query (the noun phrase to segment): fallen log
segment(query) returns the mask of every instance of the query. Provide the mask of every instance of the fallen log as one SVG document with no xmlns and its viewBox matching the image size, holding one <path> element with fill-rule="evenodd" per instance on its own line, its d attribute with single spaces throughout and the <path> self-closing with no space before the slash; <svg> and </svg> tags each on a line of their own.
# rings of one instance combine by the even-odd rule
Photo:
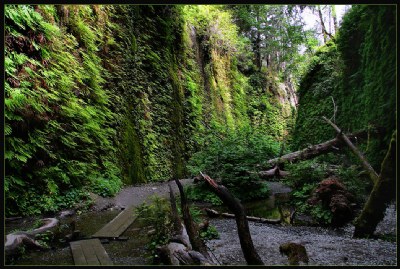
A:
<svg viewBox="0 0 400 269">
<path fill-rule="evenodd" d="M 275 224 L 279 224 L 281 223 L 281 219 L 268 219 L 259 217 L 251 216 L 246 216 L 246 219 L 250 221 L 261 222 L 259 223 Z M 209 216 L 213 216 L 217 217 L 219 216 L 227 218 L 235 218 L 235 215 L 230 213 L 221 213 L 217 211 L 212 209 L 206 208 L 206 211 Z"/>
<path fill-rule="evenodd" d="M 54 218 L 47 218 L 42 220 L 45 224 L 38 228 L 28 232 L 20 231 L 9 234 L 6 237 L 6 241 L 4 246 L 6 255 L 10 255 L 15 254 L 18 249 L 23 245 L 33 248 L 40 249 L 47 249 L 47 247 L 42 245 L 35 240 L 35 235 L 45 232 L 51 229 L 58 225 L 58 220 Z"/>
<path fill-rule="evenodd" d="M 344 144 L 344 142 L 339 135 L 335 138 L 319 144 L 308 146 L 307 148 L 294 152 L 284 155 L 280 157 L 268 160 L 267 163 L 269 165 L 274 165 L 281 164 L 287 162 L 294 162 L 302 160 L 310 159 L 320 155 L 339 150 Z M 368 131 L 360 131 L 355 133 L 346 135 L 349 139 L 354 141 L 358 139 L 362 139 L 367 137 Z M 258 173 L 265 174 L 265 170 Z"/>
<path fill-rule="evenodd" d="M 274 177 L 281 178 L 285 177 L 289 175 L 289 172 L 281 170 L 279 167 L 279 165 L 275 165 L 272 169 L 265 171 L 260 171 L 258 174 L 260 178 L 270 178 Z"/>
<path fill-rule="evenodd" d="M 369 174 L 372 181 L 375 183 L 378 181 L 378 175 L 363 155 L 354 145 L 350 140 L 347 135 L 343 134 L 341 129 L 336 125 L 324 116 L 321 117 L 329 124 L 333 127 L 338 134 L 340 138 L 341 139 L 345 142 L 356 156 L 360 159 L 363 166 Z"/>
<path fill-rule="evenodd" d="M 234 197 L 228 190 L 227 188 L 222 185 L 218 185 L 215 181 L 208 176 L 200 172 L 201 175 L 206 182 L 211 186 L 213 191 L 228 207 L 235 215 L 236 225 L 237 223 L 238 234 L 241 246 L 242 251 L 247 264 L 252 265 L 265 265 L 255 249 L 251 236 L 248 223 L 246 217 L 245 211 L 239 200 Z"/>
</svg>

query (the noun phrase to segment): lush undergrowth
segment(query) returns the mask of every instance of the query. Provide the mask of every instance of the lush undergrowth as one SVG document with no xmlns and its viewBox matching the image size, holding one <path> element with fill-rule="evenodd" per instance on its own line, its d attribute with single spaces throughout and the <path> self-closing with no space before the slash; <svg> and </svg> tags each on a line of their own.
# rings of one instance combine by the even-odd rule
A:
<svg viewBox="0 0 400 269">
<path fill-rule="evenodd" d="M 244 201 L 254 199 L 264 198 L 268 196 L 268 187 L 265 183 L 261 181 L 258 175 L 259 165 L 267 160 L 277 156 L 279 151 L 279 144 L 272 137 L 255 132 L 249 129 L 245 129 L 237 132 L 226 137 L 210 136 L 209 141 L 203 150 L 193 155 L 188 164 L 188 169 L 193 175 L 197 175 L 201 172 L 208 174 L 212 178 L 226 187 L 238 198 Z M 188 196 L 193 199 L 198 200 L 203 200 L 218 204 L 219 200 L 207 190 L 204 182 L 197 187 L 198 191 L 189 190 Z"/>
<path fill-rule="evenodd" d="M 371 131 L 367 143 L 357 144 L 378 171 L 395 124 L 395 11 L 388 6 L 355 6 L 345 17 L 337 38 L 317 50 L 300 85 L 297 119 L 295 123 L 294 88 L 288 73 L 301 58 L 295 52 L 300 40 L 297 31 L 301 25 L 282 15 L 284 11 L 294 19 L 301 19 L 293 8 L 270 6 L 264 8 L 281 27 L 270 33 L 287 35 L 287 55 L 279 54 L 279 44 L 263 44 L 269 48 L 262 50 L 252 29 L 268 34 L 268 29 L 252 19 L 241 23 L 236 19 L 248 17 L 261 6 L 239 9 L 213 5 L 5 5 L 5 177 L 4 182 L 6 215 L 32 215 L 56 211 L 88 199 L 89 191 L 105 196 L 117 194 L 122 185 L 182 178 L 204 172 L 221 182 L 242 200 L 265 197 L 269 190 L 257 178 L 257 166 L 278 155 L 280 142 L 294 150 L 335 137 L 335 132 L 321 120 L 321 116 L 331 117 L 336 106 L 335 122 L 346 132 L 380 126 L 378 136 Z M 190 190 L 197 199 L 207 199 L 219 203 L 215 197 L 198 190 Z M 271 58 L 263 66 L 260 52 Z M 285 71 L 285 61 L 297 58 Z"/>
<path fill-rule="evenodd" d="M 316 222 L 325 225 L 330 225 L 332 222 L 332 212 L 329 207 L 320 203 L 313 205 L 308 202 L 322 180 L 333 176 L 339 180 L 344 186 L 355 198 L 355 202 L 359 207 L 365 200 L 366 196 L 372 188 L 372 184 L 367 176 L 361 173 L 362 168 L 348 163 L 346 156 L 340 155 L 329 154 L 326 156 L 321 156 L 311 160 L 303 161 L 299 163 L 286 165 L 285 170 L 289 171 L 290 175 L 282 181 L 293 189 L 291 202 L 296 208 L 297 212 L 312 216 Z"/>
</svg>

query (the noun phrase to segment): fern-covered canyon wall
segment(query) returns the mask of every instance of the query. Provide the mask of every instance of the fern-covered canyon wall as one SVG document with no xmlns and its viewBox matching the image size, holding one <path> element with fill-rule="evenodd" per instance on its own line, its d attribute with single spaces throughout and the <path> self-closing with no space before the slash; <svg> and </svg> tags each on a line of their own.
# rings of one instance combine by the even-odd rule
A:
<svg viewBox="0 0 400 269">
<path fill-rule="evenodd" d="M 396 11 L 394 7 L 386 5 L 376 6 L 355 5 L 344 17 L 335 42 L 330 42 L 318 50 L 313 58 L 307 73 L 304 77 L 299 88 L 299 108 L 293 135 L 293 149 L 300 148 L 330 139 L 336 135 L 334 130 L 322 120 L 320 116 L 333 117 L 335 105 L 336 107 L 335 119 L 337 124 L 344 132 L 349 133 L 361 130 L 371 130 L 369 138 L 358 145 L 374 167 L 376 171 L 380 171 L 380 166 L 389 145 L 391 135 L 396 128 L 396 28 Z M 373 128 L 378 129 L 378 134 L 374 134 Z"/>
<path fill-rule="evenodd" d="M 188 176 L 186 165 L 188 159 L 205 145 L 209 137 L 217 135 L 225 137 L 245 129 L 271 136 L 276 140 L 283 140 L 288 134 L 287 130 L 294 124 L 293 115 L 296 98 L 291 84 L 286 85 L 270 70 L 250 71 L 254 56 L 249 49 L 250 44 L 240 37 L 228 11 L 212 6 L 61 5 L 6 5 L 5 13 L 5 166 L 6 215 L 37 214 L 67 207 L 79 200 L 85 200 L 88 190 L 103 195 L 114 195 L 123 183 L 132 184 L 154 181 L 161 181 Z"/>
</svg>

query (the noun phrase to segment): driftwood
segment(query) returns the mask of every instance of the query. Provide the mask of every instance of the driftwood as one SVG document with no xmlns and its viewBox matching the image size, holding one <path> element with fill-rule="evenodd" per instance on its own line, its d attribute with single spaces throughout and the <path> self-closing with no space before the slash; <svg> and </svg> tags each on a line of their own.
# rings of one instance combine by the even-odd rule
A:
<svg viewBox="0 0 400 269">
<path fill-rule="evenodd" d="M 28 232 L 21 231 L 12 233 L 7 235 L 5 245 L 4 244 L 5 249 L 5 253 L 8 255 L 15 254 L 18 249 L 23 245 L 39 249 L 47 249 L 47 247 L 43 246 L 35 240 L 35 235 L 45 232 L 51 229 L 58 225 L 58 220 L 54 218 L 47 218 L 43 219 L 44 225 L 38 228 Z"/>
<path fill-rule="evenodd" d="M 242 251 L 247 264 L 252 265 L 264 265 L 264 264 L 254 247 L 250 232 L 248 223 L 246 217 L 245 211 L 239 200 L 234 197 L 228 190 L 227 188 L 222 185 L 219 185 L 212 179 L 207 175 L 201 173 L 201 175 L 206 182 L 211 186 L 213 191 L 229 208 L 235 214 L 235 218 L 238 230 L 238 233 Z"/>
<path fill-rule="evenodd" d="M 175 179 L 175 181 L 178 186 L 179 191 L 180 193 L 181 203 L 181 207 L 184 223 L 188 233 L 189 238 L 193 248 L 193 250 L 197 251 L 203 254 L 204 255 L 208 256 L 207 248 L 206 247 L 204 243 L 199 237 L 198 227 L 195 224 L 190 213 L 189 206 L 182 186 L 179 180 Z"/>
<path fill-rule="evenodd" d="M 246 219 L 250 221 L 253 221 L 262 223 L 275 224 L 279 224 L 281 223 L 281 219 L 269 219 L 258 217 L 250 216 L 246 216 Z M 217 211 L 212 209 L 206 208 L 205 210 L 209 216 L 217 217 L 234 218 L 235 218 L 235 215 L 230 213 L 221 213 Z"/>
<path fill-rule="evenodd" d="M 184 195 L 182 186 L 178 180 L 177 184 L 181 194 L 181 203 L 185 224 L 183 224 L 179 216 L 175 201 L 175 197 L 171 185 L 169 185 L 170 191 L 170 199 L 174 231 L 174 233 L 168 244 L 157 248 L 158 255 L 164 264 L 173 265 L 210 265 L 217 264 L 217 261 L 210 256 L 204 244 L 198 236 L 197 227 L 192 220 L 186 198 Z M 201 250 L 206 252 L 202 253 L 194 249 L 193 244 L 197 244 L 195 248 L 199 249 L 199 245 Z M 190 227 L 188 233 L 186 227 Z M 191 238 L 191 236 L 195 236 L 197 238 Z M 203 247 L 200 245 L 203 244 Z"/>
<path fill-rule="evenodd" d="M 280 157 L 268 160 L 266 164 L 271 165 L 281 164 L 287 162 L 294 162 L 302 160 L 310 159 L 320 155 L 339 150 L 339 149 L 344 143 L 340 136 L 322 143 L 310 146 L 304 149 L 284 155 Z M 348 139 L 353 141 L 361 138 L 365 138 L 367 135 L 367 131 L 362 131 L 347 135 Z M 259 173 L 263 174 L 266 171 L 262 171 Z"/>
</svg>

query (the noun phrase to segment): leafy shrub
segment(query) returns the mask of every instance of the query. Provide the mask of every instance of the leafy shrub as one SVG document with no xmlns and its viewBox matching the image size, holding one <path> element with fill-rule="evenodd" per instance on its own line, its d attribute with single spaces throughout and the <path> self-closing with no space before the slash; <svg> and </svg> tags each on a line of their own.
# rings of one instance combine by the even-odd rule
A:
<svg viewBox="0 0 400 269">
<path fill-rule="evenodd" d="M 215 227 L 216 226 L 209 225 L 205 231 L 200 232 L 200 238 L 204 240 L 210 240 L 219 238 L 219 234 Z"/>
<path fill-rule="evenodd" d="M 143 203 L 135 209 L 138 216 L 138 219 L 142 224 L 154 226 L 155 232 L 151 237 L 151 240 L 147 247 L 151 254 L 151 257 L 156 257 L 156 248 L 157 246 L 166 244 L 171 236 L 173 229 L 173 223 L 171 217 L 171 210 L 169 201 L 167 199 L 158 197 L 159 196 L 152 196 L 150 204 Z"/>
<path fill-rule="evenodd" d="M 345 186 L 348 191 L 353 194 L 357 202 L 361 203 L 364 200 L 369 188 L 372 188 L 372 183 L 369 177 L 365 175 L 365 178 L 360 177 L 360 172 L 358 166 L 352 165 L 350 167 L 346 167 L 342 165 L 338 169 L 337 173 L 339 177 Z"/>
<path fill-rule="evenodd" d="M 197 174 L 201 171 L 207 174 L 212 178 L 219 181 L 233 193 L 237 198 L 244 200 L 268 197 L 268 186 L 259 180 L 257 165 L 264 162 L 270 158 L 275 157 L 279 150 L 279 144 L 267 135 L 255 132 L 249 129 L 242 129 L 236 133 L 227 136 L 223 138 L 215 137 L 209 137 L 209 143 L 202 151 L 195 153 L 188 163 L 188 170 L 193 174 Z"/>
<path fill-rule="evenodd" d="M 202 182 L 197 185 L 193 186 L 185 186 L 185 192 L 188 199 L 195 201 L 201 201 L 208 202 L 214 205 L 222 205 L 223 202 L 220 199 L 217 195 L 210 191 L 206 185 Z"/>
<path fill-rule="evenodd" d="M 92 189 L 95 193 L 104 197 L 110 196 L 114 196 L 121 188 L 121 182 L 118 178 L 118 180 L 107 179 L 103 178 L 97 178 L 92 184 Z"/>
<path fill-rule="evenodd" d="M 322 224 L 331 224 L 333 215 L 329 208 L 319 203 L 313 206 L 307 203 L 307 201 L 311 196 L 312 192 L 316 189 L 319 183 L 329 175 L 333 175 L 339 178 L 346 188 L 355 198 L 357 202 L 362 202 L 371 184 L 369 179 L 364 179 L 360 178 L 360 167 L 355 165 L 349 166 L 343 163 L 344 161 L 344 156 L 339 155 L 327 154 L 327 155 L 304 161 L 294 164 L 287 164 L 286 169 L 291 173 L 285 180 L 286 184 L 293 188 L 292 195 L 292 202 L 296 207 L 299 212 L 308 213 L 317 221 Z"/>
</svg>

